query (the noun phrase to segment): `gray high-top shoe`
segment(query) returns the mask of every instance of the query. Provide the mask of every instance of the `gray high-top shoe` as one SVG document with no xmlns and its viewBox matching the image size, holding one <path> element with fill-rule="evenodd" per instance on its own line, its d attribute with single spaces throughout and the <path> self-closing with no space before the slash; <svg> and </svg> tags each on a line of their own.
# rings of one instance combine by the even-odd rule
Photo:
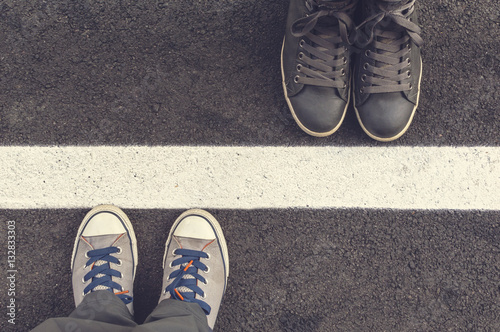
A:
<svg viewBox="0 0 500 332">
<path fill-rule="evenodd" d="M 196 208 L 185 212 L 179 216 L 172 227 L 167 240 L 163 264 L 164 272 L 162 293 L 159 301 L 170 298 L 199 304 L 207 316 L 208 325 L 213 329 L 225 289 L 229 272 L 229 266 L 227 246 L 220 226 L 216 219 L 208 212 Z"/>
<path fill-rule="evenodd" d="M 354 106 L 359 121 L 363 129 L 371 138 L 381 141 L 391 141 L 397 139 L 406 132 L 411 123 L 418 105 L 422 67 L 419 47 L 423 42 L 417 22 L 417 17 L 414 6 L 415 0 L 371 0 L 363 2 L 363 14 L 366 19 L 358 28 L 357 39 L 357 45 L 362 51 L 355 56 L 354 67 Z"/>
<path fill-rule="evenodd" d="M 352 19 L 358 0 L 291 0 L 289 9 L 281 59 L 282 67 L 282 79 L 285 98 L 292 114 L 299 127 L 308 134 L 319 137 L 331 135 L 339 128 L 345 116 L 349 102 L 351 73 L 350 66 L 351 45 L 354 41 L 354 23 Z"/>
<path fill-rule="evenodd" d="M 126 305 L 129 310 L 133 315 L 133 284 L 135 276 L 137 263 L 137 247 L 136 238 L 131 223 L 123 211 L 117 207 L 110 205 L 102 205 L 96 207 L 87 213 L 78 231 L 74 246 L 71 265 L 75 305 L 78 306 L 82 301 L 85 295 L 98 290 L 105 290 L 115 293 Z"/>
</svg>

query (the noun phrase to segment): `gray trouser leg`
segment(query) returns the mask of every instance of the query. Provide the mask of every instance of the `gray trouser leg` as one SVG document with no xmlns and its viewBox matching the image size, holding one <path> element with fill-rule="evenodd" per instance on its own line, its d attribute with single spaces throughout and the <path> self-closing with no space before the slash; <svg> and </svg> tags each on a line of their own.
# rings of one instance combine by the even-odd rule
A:
<svg viewBox="0 0 500 332">
<path fill-rule="evenodd" d="M 208 332 L 212 330 L 208 326 L 206 317 L 202 309 L 197 304 L 168 299 L 161 302 L 146 320 L 143 325 L 137 325 L 133 320 L 133 318 L 123 302 L 116 296 L 108 291 L 96 291 L 85 296 L 81 304 L 71 313 L 69 317 L 53 318 L 47 320 L 31 331 L 38 332 L 83 332 L 92 331 L 115 332 L 151 332 L 156 331 L 179 332 Z"/>
<path fill-rule="evenodd" d="M 108 291 L 97 291 L 86 295 L 81 303 L 68 317 L 54 318 L 49 319 L 38 326 L 32 331 L 37 332 L 75 332 L 98 331 L 120 332 L 125 331 L 132 331 L 137 324 L 133 321 L 133 318 L 123 302 L 116 296 Z"/>
<path fill-rule="evenodd" d="M 145 321 L 144 324 L 136 327 L 132 332 L 154 332 L 158 331 L 187 332 L 210 332 L 211 330 L 208 325 L 206 315 L 198 304 L 185 302 L 171 299 L 165 299 L 158 304 L 158 305 Z"/>
</svg>

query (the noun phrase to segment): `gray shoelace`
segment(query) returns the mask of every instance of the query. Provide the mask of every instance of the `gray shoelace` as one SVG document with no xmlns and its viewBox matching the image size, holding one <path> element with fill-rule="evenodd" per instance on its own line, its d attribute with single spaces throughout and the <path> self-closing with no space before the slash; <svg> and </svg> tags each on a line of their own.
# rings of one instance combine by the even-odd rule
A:
<svg viewBox="0 0 500 332">
<path fill-rule="evenodd" d="M 298 75 L 295 78 L 295 82 L 300 84 L 340 88 L 345 88 L 347 84 L 345 70 L 341 67 L 346 64 L 349 56 L 347 45 L 352 45 L 354 41 L 353 34 L 355 25 L 347 13 L 354 9 L 358 0 L 327 1 L 315 0 L 307 0 L 306 4 L 311 12 L 307 17 L 301 18 L 294 22 L 292 26 L 292 35 L 296 37 L 305 37 L 311 44 L 304 39 L 300 40 L 300 46 L 305 52 L 299 52 L 299 62 L 296 69 L 304 76 Z"/>
<path fill-rule="evenodd" d="M 365 63 L 363 68 L 374 75 L 363 75 L 360 80 L 372 84 L 361 88 L 361 93 L 382 93 L 412 90 L 411 79 L 410 60 L 407 56 L 411 50 L 410 40 L 420 47 L 423 43 L 418 25 L 410 21 L 409 17 L 413 13 L 415 0 L 375 0 L 373 5 L 377 7 L 377 13 L 367 19 L 357 27 L 358 32 L 363 31 L 365 35 L 358 34 L 357 46 L 362 49 L 371 44 L 375 51 L 366 50 L 365 55 L 371 59 L 375 60 L 375 65 Z"/>
</svg>

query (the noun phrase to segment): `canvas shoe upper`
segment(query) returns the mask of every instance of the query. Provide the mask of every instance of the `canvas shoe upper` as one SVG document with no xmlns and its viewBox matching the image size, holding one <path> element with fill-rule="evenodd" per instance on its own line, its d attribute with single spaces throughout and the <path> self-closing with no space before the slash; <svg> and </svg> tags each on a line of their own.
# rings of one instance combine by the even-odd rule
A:
<svg viewBox="0 0 500 332">
<path fill-rule="evenodd" d="M 282 65 L 282 81 L 286 101 L 295 120 L 302 130 L 311 135 L 320 137 L 332 134 L 340 127 L 346 113 L 350 96 L 350 46 L 354 41 L 354 23 L 351 18 L 358 0 L 291 0 L 288 15 L 285 35 L 283 43 L 281 59 Z"/>
<path fill-rule="evenodd" d="M 71 265 L 72 273 L 72 280 L 75 304 L 77 306 L 81 303 L 85 295 L 98 290 L 105 290 L 115 293 L 125 304 L 133 315 L 133 285 L 137 263 L 137 249 L 136 238 L 131 223 L 123 211 L 117 207 L 110 205 L 102 205 L 96 207 L 87 213 L 78 231 L 74 246 Z"/>
<path fill-rule="evenodd" d="M 229 272 L 229 265 L 227 247 L 220 225 L 212 215 L 203 210 L 193 209 L 185 212 L 177 219 L 172 227 L 167 240 L 163 264 L 164 271 L 162 291 L 159 301 L 171 298 L 177 300 L 196 303 L 203 309 L 207 317 L 208 325 L 213 329 L 226 286 Z"/>
<path fill-rule="evenodd" d="M 389 141 L 397 139 L 406 132 L 414 116 L 418 104 L 422 66 L 419 46 L 423 45 L 414 5 L 416 0 L 374 0 L 364 2 L 363 9 L 363 14 L 366 19 L 358 28 L 357 39 L 357 46 L 362 50 L 355 56 L 354 67 L 354 106 L 359 121 L 364 131 L 371 137 L 380 141 Z"/>
</svg>

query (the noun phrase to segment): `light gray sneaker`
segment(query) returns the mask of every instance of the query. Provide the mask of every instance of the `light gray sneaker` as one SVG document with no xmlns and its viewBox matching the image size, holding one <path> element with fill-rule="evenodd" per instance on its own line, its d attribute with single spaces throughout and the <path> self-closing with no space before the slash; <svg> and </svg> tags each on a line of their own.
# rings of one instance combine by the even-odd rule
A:
<svg viewBox="0 0 500 332">
<path fill-rule="evenodd" d="M 162 293 L 159 301 L 170 298 L 199 304 L 207 316 L 208 325 L 213 329 L 219 309 L 226 287 L 229 270 L 228 252 L 226 243 L 220 226 L 216 219 L 208 212 L 196 208 L 185 212 L 178 217 L 171 229 L 167 240 L 163 263 L 164 271 Z"/>
<path fill-rule="evenodd" d="M 123 211 L 117 207 L 110 205 L 100 205 L 88 212 L 79 228 L 74 246 L 71 265 L 74 297 L 76 307 L 81 303 L 85 295 L 98 290 L 107 290 L 114 293 L 126 304 L 129 310 L 133 315 L 133 284 L 135 276 L 137 263 L 137 241 L 131 223 Z"/>
</svg>

